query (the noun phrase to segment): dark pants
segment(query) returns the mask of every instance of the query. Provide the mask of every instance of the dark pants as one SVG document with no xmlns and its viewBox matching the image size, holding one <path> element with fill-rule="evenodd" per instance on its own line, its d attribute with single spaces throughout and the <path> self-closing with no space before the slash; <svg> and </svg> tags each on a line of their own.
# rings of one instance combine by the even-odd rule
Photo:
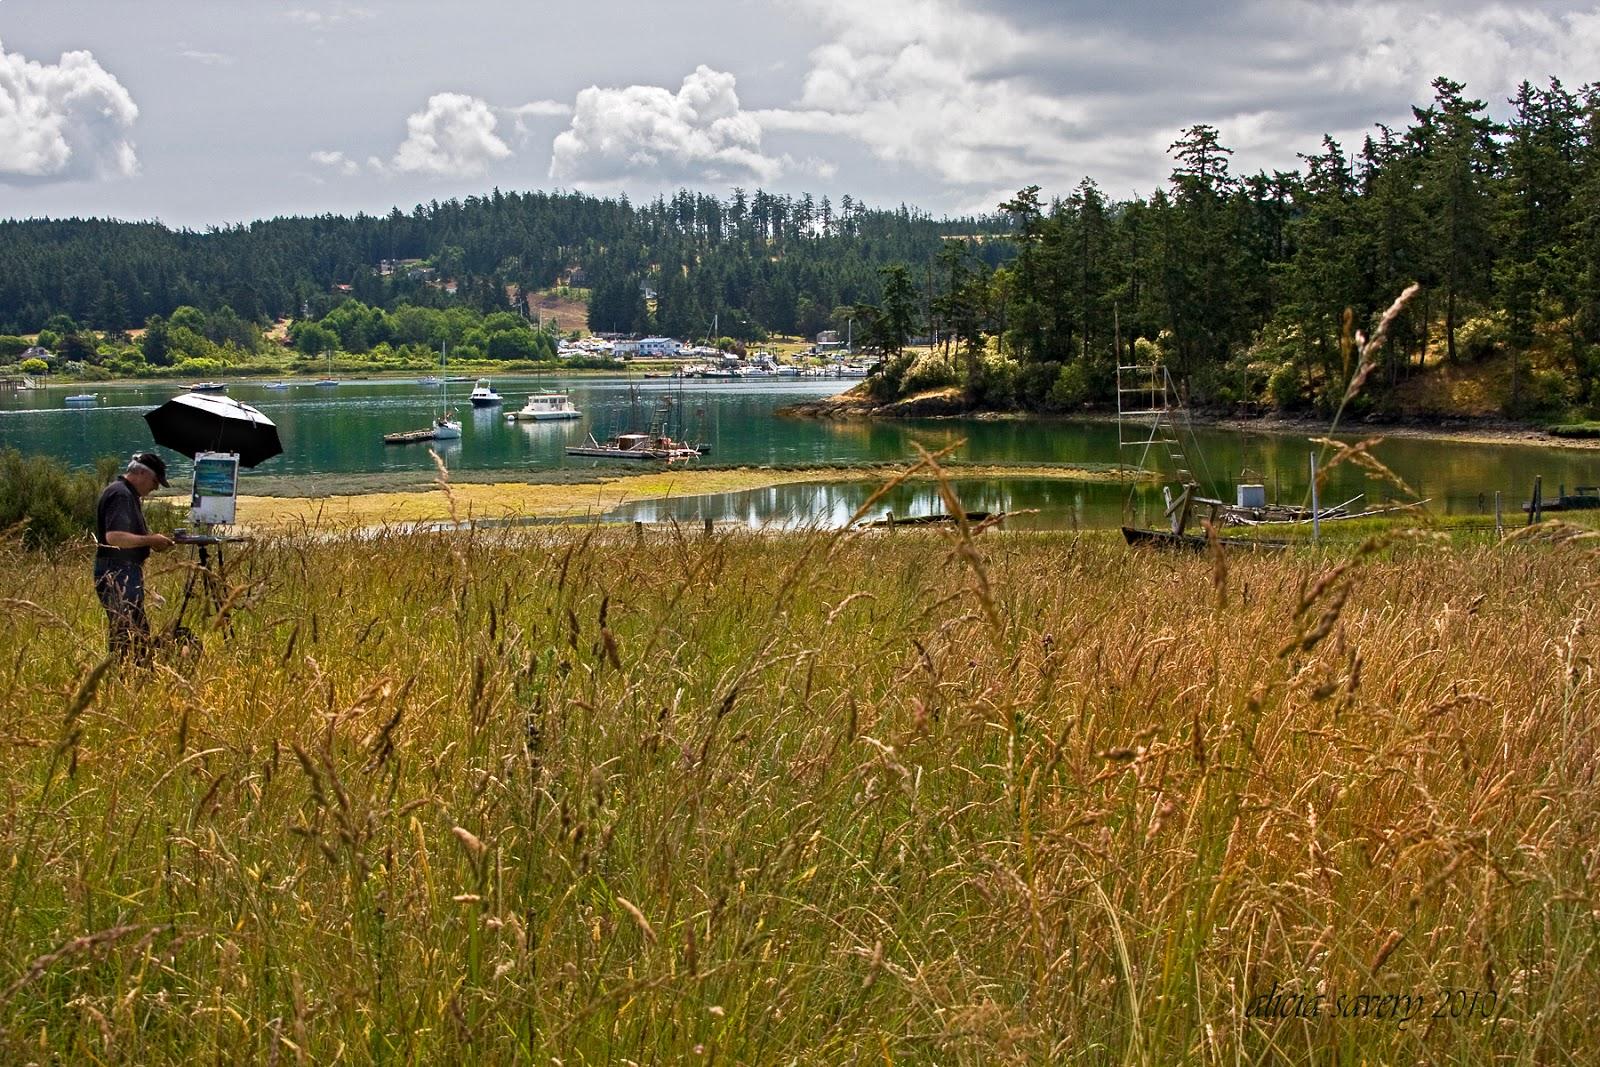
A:
<svg viewBox="0 0 1600 1067">
<path fill-rule="evenodd" d="M 114 655 L 127 656 L 131 654 L 137 659 L 143 659 L 148 652 L 150 631 L 144 608 L 144 588 L 142 563 L 97 559 L 93 568 L 97 595 L 107 614 L 109 651 Z"/>
</svg>

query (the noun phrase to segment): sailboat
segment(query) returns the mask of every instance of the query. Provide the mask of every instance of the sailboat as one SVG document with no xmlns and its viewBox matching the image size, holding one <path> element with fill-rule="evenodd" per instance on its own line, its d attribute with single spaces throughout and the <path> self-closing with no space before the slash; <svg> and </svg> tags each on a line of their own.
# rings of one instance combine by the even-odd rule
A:
<svg viewBox="0 0 1600 1067">
<path fill-rule="evenodd" d="M 383 440 L 385 444 L 405 444 L 431 440 L 456 440 L 462 438 L 461 422 L 453 418 L 448 406 L 448 393 L 447 378 L 440 381 L 443 412 L 436 416 L 432 425 L 423 429 L 385 434 Z M 446 347 L 441 343 L 441 373 L 446 363 Z"/>
<path fill-rule="evenodd" d="M 332 377 L 332 349 L 326 351 L 328 374 L 313 384 L 317 386 L 323 386 L 327 387 L 338 386 L 340 383 L 338 379 Z"/>
</svg>

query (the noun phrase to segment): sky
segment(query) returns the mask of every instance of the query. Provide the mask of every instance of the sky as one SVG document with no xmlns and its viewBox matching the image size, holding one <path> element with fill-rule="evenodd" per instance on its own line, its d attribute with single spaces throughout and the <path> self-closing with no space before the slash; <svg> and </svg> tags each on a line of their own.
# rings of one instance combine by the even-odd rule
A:
<svg viewBox="0 0 1600 1067">
<path fill-rule="evenodd" d="M 556 3 L 534 0 L 0 0 L 0 218 L 85 216 L 148 219 L 196 229 L 288 214 L 355 213 L 501 190 L 558 189 L 647 199 L 685 186 L 726 196 L 733 187 L 856 198 L 878 206 L 909 204 L 939 215 L 990 211 L 1026 184 L 1063 197 L 1087 176 L 1113 199 L 1151 193 L 1171 172 L 1167 149 L 1187 125 L 1211 123 L 1234 153 L 1235 173 L 1292 168 L 1329 133 L 1354 150 L 1376 122 L 1404 126 L 1438 74 L 1461 81 L 1499 117 L 1518 82 L 1559 78 L 1571 89 L 1600 79 L 1600 2 L 1445 0 L 1238 0 L 1226 3 L 1148 3 L 1141 0 L 705 0 L 691 5 L 625 0 Z"/>
</svg>

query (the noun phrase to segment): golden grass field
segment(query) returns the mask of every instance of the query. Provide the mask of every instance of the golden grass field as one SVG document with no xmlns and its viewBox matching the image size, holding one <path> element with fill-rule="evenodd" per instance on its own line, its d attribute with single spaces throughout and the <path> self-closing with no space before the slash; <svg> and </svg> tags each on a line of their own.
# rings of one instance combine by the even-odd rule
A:
<svg viewBox="0 0 1600 1067">
<path fill-rule="evenodd" d="M 231 559 L 226 624 L 201 627 L 202 650 L 142 669 L 101 667 L 103 628 L 83 557 L 7 554 L 1 567 L 0 888 L 0 1063 L 1374 1063 L 1600 1063 L 1600 882 L 1592 558 L 1585 541 L 1543 537 L 1465 549 L 1406 534 L 1370 551 L 1216 560 L 1131 552 L 1108 534 L 698 534 L 540 528 L 462 534 L 263 538 Z M 1255 1018 L 1272 985 L 1320 1001 L 1317 1017 Z M 152 569 L 154 587 L 174 598 L 182 563 L 168 556 Z"/>
</svg>

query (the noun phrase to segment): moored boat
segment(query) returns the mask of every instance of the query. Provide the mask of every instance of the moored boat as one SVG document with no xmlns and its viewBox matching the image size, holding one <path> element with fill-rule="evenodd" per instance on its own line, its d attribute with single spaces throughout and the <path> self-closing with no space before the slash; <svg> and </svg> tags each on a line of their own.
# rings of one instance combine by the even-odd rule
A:
<svg viewBox="0 0 1600 1067">
<path fill-rule="evenodd" d="M 469 397 L 473 407 L 487 407 L 500 404 L 504 398 L 493 389 L 489 379 L 478 379 Z"/>
<path fill-rule="evenodd" d="M 76 394 L 65 397 L 65 403 L 71 405 L 88 405 L 97 404 L 100 399 L 100 394 L 88 393 L 86 394 Z"/>
<path fill-rule="evenodd" d="M 188 388 L 191 392 L 202 393 L 221 393 L 226 392 L 227 387 L 226 383 L 222 382 L 213 381 L 211 382 L 199 382 L 191 383 Z"/>
<path fill-rule="evenodd" d="M 581 412 L 571 401 L 566 393 L 537 393 L 529 396 L 521 409 L 507 413 L 506 418 L 511 421 L 549 421 L 575 419 L 581 417 Z"/>
<path fill-rule="evenodd" d="M 565 451 L 568 456 L 671 462 L 695 458 L 701 455 L 700 449 L 666 436 L 646 433 L 622 433 L 599 443 L 591 434 L 586 444 L 566 447 Z"/>
</svg>

